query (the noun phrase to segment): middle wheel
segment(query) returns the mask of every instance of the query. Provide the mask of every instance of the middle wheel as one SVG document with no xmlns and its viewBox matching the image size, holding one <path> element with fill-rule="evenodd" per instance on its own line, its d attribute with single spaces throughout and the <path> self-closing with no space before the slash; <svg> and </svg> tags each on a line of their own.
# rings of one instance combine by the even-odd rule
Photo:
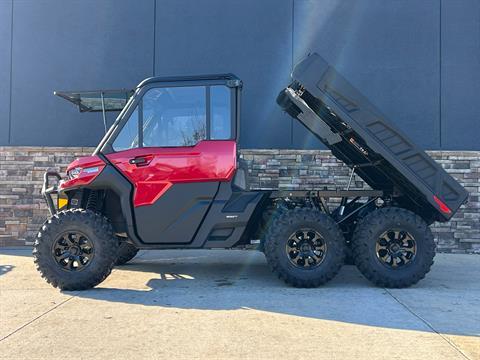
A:
<svg viewBox="0 0 480 360">
<path fill-rule="evenodd" d="M 273 221 L 266 234 L 264 247 L 267 261 L 272 271 L 287 283 L 297 287 L 317 287 L 329 281 L 337 274 L 344 262 L 345 250 L 345 241 L 341 230 L 333 220 L 322 212 L 308 208 L 299 208 L 285 211 Z"/>
</svg>

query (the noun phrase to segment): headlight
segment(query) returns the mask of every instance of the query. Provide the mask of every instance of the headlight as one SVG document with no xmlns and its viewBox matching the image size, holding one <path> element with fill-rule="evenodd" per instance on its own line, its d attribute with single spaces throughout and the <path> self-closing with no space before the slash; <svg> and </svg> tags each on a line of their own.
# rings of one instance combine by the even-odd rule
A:
<svg viewBox="0 0 480 360">
<path fill-rule="evenodd" d="M 78 177 L 82 169 L 83 168 L 77 167 L 75 168 L 74 168 L 69 171 L 68 171 L 67 175 L 69 179 L 74 179 Z"/>
<path fill-rule="evenodd" d="M 87 174 L 94 174 L 99 172 L 100 170 L 101 169 L 97 166 L 93 167 L 91 167 L 85 168 L 77 167 L 70 170 L 67 174 L 69 180 L 72 180 L 78 177 L 79 177 L 80 173 Z"/>
</svg>

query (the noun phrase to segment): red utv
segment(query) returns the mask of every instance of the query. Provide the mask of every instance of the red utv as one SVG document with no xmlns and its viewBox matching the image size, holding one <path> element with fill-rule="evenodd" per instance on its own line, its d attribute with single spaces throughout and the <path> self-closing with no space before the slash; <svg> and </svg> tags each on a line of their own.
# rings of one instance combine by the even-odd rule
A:
<svg viewBox="0 0 480 360">
<path fill-rule="evenodd" d="M 78 105 L 81 111 L 103 111 L 123 109 L 91 156 L 78 159 L 69 165 L 64 179 L 55 171 L 47 171 L 42 192 L 52 213 L 40 230 L 34 246 L 35 263 L 43 277 L 54 286 L 66 290 L 79 290 L 94 287 L 106 278 L 115 264 L 123 264 L 133 258 L 139 249 L 172 249 L 249 248 L 263 251 L 273 272 L 292 286 L 316 287 L 332 279 L 344 263 L 345 254 L 349 252 L 360 271 L 376 285 L 388 287 L 405 287 L 417 282 L 425 276 L 433 262 L 435 246 L 429 225 L 435 221 L 448 221 L 467 198 L 467 192 L 436 163 L 385 120 L 385 116 L 318 55 L 314 53 L 297 65 L 292 75 L 292 83 L 280 93 L 277 101 L 281 107 L 313 133 L 370 186 L 369 190 L 333 189 L 301 191 L 249 190 L 248 168 L 238 156 L 237 142 L 239 133 L 241 81 L 232 74 L 223 75 L 146 79 L 132 92 L 116 91 L 57 93 Z M 329 198 L 340 198 L 339 205 L 332 208 Z M 58 184 L 49 186 L 50 177 L 59 178 Z"/>
</svg>

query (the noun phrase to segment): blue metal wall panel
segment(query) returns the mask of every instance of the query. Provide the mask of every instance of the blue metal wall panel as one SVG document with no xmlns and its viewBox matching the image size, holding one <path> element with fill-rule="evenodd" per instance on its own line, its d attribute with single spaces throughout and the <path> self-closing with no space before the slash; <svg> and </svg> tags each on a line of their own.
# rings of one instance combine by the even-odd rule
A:
<svg viewBox="0 0 480 360">
<path fill-rule="evenodd" d="M 10 65 L 11 49 L 11 23 L 12 15 L 11 11 L 12 1 L 1 1 L 0 4 L 0 144 L 8 144 L 9 131 L 10 109 L 10 71 L 11 63 Z"/>
<path fill-rule="evenodd" d="M 242 105 L 241 146 L 251 148 L 283 148 L 291 146 L 291 119 L 281 112 L 275 101 L 277 95 L 280 89 L 287 84 L 292 64 L 292 9 L 293 5 L 291 0 L 251 0 L 241 1 L 209 0 L 205 1 L 191 0 L 184 1 L 170 0 L 157 0 L 156 34 L 156 75 L 191 74 L 232 72 L 244 81 Z"/>
<path fill-rule="evenodd" d="M 315 51 L 322 55 L 388 116 L 399 128 L 403 130 L 419 145 L 429 149 L 438 148 L 440 131 L 439 124 L 439 0 L 422 0 L 389 1 L 377 0 L 351 1 L 329 0 L 296 0 L 294 11 L 294 57 L 296 61 L 310 52 Z M 294 124 L 294 147 L 318 147 L 318 141 L 299 125 Z"/>
<path fill-rule="evenodd" d="M 135 0 L 106 0 L 102 1 L 90 0 L 78 1 L 46 0 L 44 1 L 14 1 L 13 49 L 12 130 L 11 145 L 55 145 L 60 146 L 73 145 L 77 146 L 96 145 L 103 134 L 103 125 L 100 114 L 81 114 L 69 103 L 52 95 L 54 90 L 80 90 L 102 88 L 133 87 L 144 78 L 153 75 L 153 54 L 154 4 L 153 0 L 139 2 Z"/>
<path fill-rule="evenodd" d="M 479 106 L 480 82 L 480 2 L 476 0 L 442 0 L 442 7 L 442 130 L 442 148 L 449 149 L 461 149 L 480 150 L 480 110 Z"/>
<path fill-rule="evenodd" d="M 162 75 L 233 72 L 244 80 L 241 146 L 251 148 L 317 148 L 319 143 L 298 124 L 280 112 L 275 103 L 276 92 L 287 84 L 292 63 L 311 51 L 317 51 L 331 62 L 417 143 L 427 148 L 479 150 L 477 124 L 480 110 L 475 106 L 480 85 L 480 3 L 475 0 L 408 0 L 400 1 L 366 0 L 359 2 L 335 0 L 267 0 L 263 1 L 177 0 L 91 0 L 68 2 L 63 0 L 13 1 L 13 50 L 11 50 L 12 1 L 0 1 L 0 94 L 0 145 L 95 145 L 104 132 L 100 114 L 80 114 L 68 103 L 52 95 L 53 90 L 131 87 L 152 74 Z M 12 73 L 9 51 L 13 51 Z M 9 118 L 11 125 L 11 135 L 9 143 Z M 10 78 L 12 87 L 10 110 Z"/>
</svg>

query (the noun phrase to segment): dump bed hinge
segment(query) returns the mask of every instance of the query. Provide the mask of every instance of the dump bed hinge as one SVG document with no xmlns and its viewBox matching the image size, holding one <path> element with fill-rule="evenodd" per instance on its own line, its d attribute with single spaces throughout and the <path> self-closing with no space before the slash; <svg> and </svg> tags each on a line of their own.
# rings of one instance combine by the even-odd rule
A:
<svg viewBox="0 0 480 360">
<path fill-rule="evenodd" d="M 290 100 L 303 112 L 297 115 L 297 117 L 308 129 L 318 136 L 325 142 L 330 145 L 338 143 L 342 141 L 341 137 L 338 133 L 334 133 L 331 129 L 306 103 L 293 89 L 287 88 L 285 91 Z"/>
</svg>

